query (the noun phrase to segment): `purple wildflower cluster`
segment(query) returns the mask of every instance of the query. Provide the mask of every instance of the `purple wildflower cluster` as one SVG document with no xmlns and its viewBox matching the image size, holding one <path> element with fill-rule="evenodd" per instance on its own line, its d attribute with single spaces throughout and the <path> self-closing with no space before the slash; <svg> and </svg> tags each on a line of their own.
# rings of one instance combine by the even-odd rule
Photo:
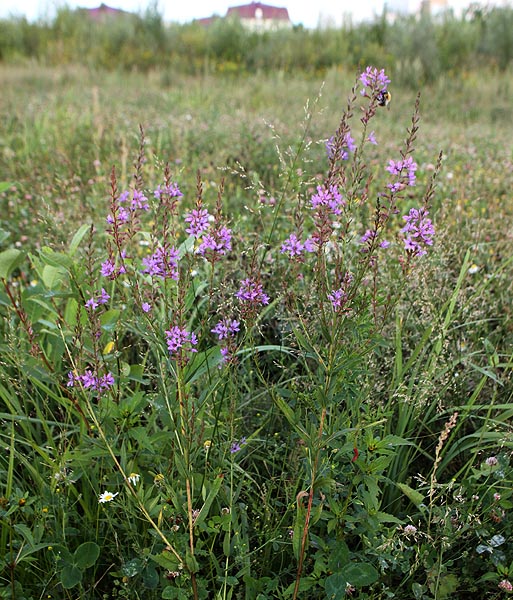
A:
<svg viewBox="0 0 513 600">
<path fill-rule="evenodd" d="M 360 76 L 359 79 L 362 85 L 361 95 L 368 97 L 375 95 L 377 93 L 386 91 L 389 83 L 391 81 L 385 73 L 384 69 L 378 70 L 376 67 L 368 66 Z"/>
<path fill-rule="evenodd" d="M 183 193 L 180 190 L 176 182 L 171 182 L 163 186 L 159 184 L 154 192 L 154 197 L 158 200 L 162 200 L 164 196 L 171 198 L 179 198 L 183 197 Z"/>
<path fill-rule="evenodd" d="M 219 259 L 219 257 L 224 255 L 232 249 L 231 241 L 232 237 L 232 230 L 225 226 L 221 226 L 219 227 L 214 227 L 211 231 L 204 234 L 201 242 L 196 252 L 211 262 Z"/>
<path fill-rule="evenodd" d="M 100 305 L 106 304 L 110 299 L 110 295 L 106 292 L 104 288 L 102 288 L 100 293 L 96 296 L 92 296 L 86 301 L 85 306 L 90 309 L 94 310 Z"/>
<path fill-rule="evenodd" d="M 167 346 L 171 356 L 176 355 L 181 356 L 182 352 L 185 351 L 192 353 L 197 352 L 195 347 L 198 341 L 196 334 L 178 326 L 173 326 L 164 332 L 167 338 Z"/>
<path fill-rule="evenodd" d="M 121 193 L 117 199 L 117 201 L 114 201 L 111 206 L 111 211 L 105 220 L 111 225 L 120 224 L 124 224 L 129 222 L 135 211 L 140 210 L 147 212 L 150 209 L 147 197 L 140 191 L 135 189 L 133 190 L 127 190 Z"/>
<path fill-rule="evenodd" d="M 298 258 L 302 256 L 304 252 L 310 253 L 315 251 L 315 245 L 312 239 L 308 237 L 303 243 L 294 232 L 282 244 L 280 252 L 283 254 L 288 254 L 289 258 L 293 259 Z"/>
<path fill-rule="evenodd" d="M 241 282 L 241 286 L 235 295 L 239 300 L 249 306 L 255 307 L 258 305 L 267 305 L 269 302 L 269 296 L 263 292 L 263 288 L 261 283 L 251 278 L 246 278 Z"/>
<path fill-rule="evenodd" d="M 240 328 L 240 322 L 234 319 L 225 318 L 218 322 L 215 327 L 211 329 L 211 332 L 215 334 L 221 343 L 221 349 L 222 361 L 221 366 L 232 360 L 232 354 L 235 349 L 235 337 Z"/>
<path fill-rule="evenodd" d="M 317 193 L 311 197 L 311 205 L 313 209 L 318 210 L 325 206 L 333 215 L 338 215 L 342 214 L 342 207 L 345 206 L 345 201 L 342 196 L 336 185 L 332 185 L 327 189 L 323 186 L 317 186 Z"/>
<path fill-rule="evenodd" d="M 196 208 L 186 215 L 184 219 L 190 225 L 185 231 L 194 237 L 199 238 L 209 227 L 209 218 L 210 216 L 207 209 Z"/>
<path fill-rule="evenodd" d="M 240 329 L 240 324 L 237 320 L 233 319 L 225 318 L 217 323 L 215 327 L 210 331 L 218 337 L 218 340 L 224 340 L 235 335 Z"/>
<path fill-rule="evenodd" d="M 124 264 L 116 265 L 115 261 L 111 258 L 110 258 L 101 264 L 100 272 L 102 276 L 112 280 L 116 278 L 120 275 L 126 273 L 126 269 Z M 125 253 L 122 253 L 122 258 L 125 258 Z"/>
<path fill-rule="evenodd" d="M 426 246 L 431 246 L 433 242 L 432 236 L 436 233 L 431 220 L 428 217 L 429 213 L 425 208 L 418 209 L 412 208 L 407 215 L 402 217 L 407 223 L 400 231 L 405 234 L 404 241 L 405 249 L 410 255 L 417 256 L 422 256 L 427 253 Z"/>
<path fill-rule="evenodd" d="M 145 267 L 142 273 L 146 273 L 153 277 L 158 277 L 162 279 L 171 279 L 178 280 L 178 261 L 179 257 L 178 250 L 173 247 L 164 248 L 159 246 L 151 256 L 143 258 L 143 264 Z"/>
<path fill-rule="evenodd" d="M 387 187 L 394 193 L 403 189 L 407 186 L 415 186 L 416 180 L 416 175 L 415 173 L 418 167 L 416 163 L 410 155 L 406 158 L 398 161 L 390 160 L 386 170 L 398 179 L 394 182 L 388 184 Z"/>
<path fill-rule="evenodd" d="M 85 389 L 90 389 L 99 392 L 105 391 L 115 384 L 114 375 L 110 372 L 100 377 L 96 375 L 89 369 L 81 375 L 76 375 L 71 370 L 68 374 L 68 378 L 67 387 L 73 387 L 80 385 Z"/>
<path fill-rule="evenodd" d="M 347 312 L 347 304 L 349 296 L 349 290 L 353 280 L 352 274 L 346 273 L 342 279 L 340 287 L 328 294 L 328 298 L 332 305 L 334 311 L 337 313 Z"/>
</svg>

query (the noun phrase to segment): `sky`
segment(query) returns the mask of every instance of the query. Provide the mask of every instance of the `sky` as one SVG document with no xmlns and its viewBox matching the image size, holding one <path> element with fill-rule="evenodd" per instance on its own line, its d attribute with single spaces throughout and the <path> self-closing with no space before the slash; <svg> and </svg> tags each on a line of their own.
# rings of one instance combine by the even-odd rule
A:
<svg viewBox="0 0 513 600">
<path fill-rule="evenodd" d="M 352 5 L 351 18 L 355 21 L 370 19 L 377 14 L 381 14 L 384 0 L 359 0 L 355 2 L 348 0 L 264 0 L 263 3 L 287 8 L 293 25 L 302 24 L 306 27 L 313 28 L 320 24 L 324 25 L 328 24 L 339 25 L 348 14 L 348 7 Z M 100 5 L 102 1 L 109 6 L 135 12 L 144 12 L 152 0 L 0 0 L 0 19 L 12 16 L 25 16 L 30 22 L 42 18 L 52 18 L 59 6 L 92 8 Z M 166 21 L 173 21 L 181 23 L 189 22 L 196 18 L 208 17 L 214 14 L 224 16 L 229 7 L 248 3 L 252 0 L 158 0 L 157 6 Z"/>
</svg>

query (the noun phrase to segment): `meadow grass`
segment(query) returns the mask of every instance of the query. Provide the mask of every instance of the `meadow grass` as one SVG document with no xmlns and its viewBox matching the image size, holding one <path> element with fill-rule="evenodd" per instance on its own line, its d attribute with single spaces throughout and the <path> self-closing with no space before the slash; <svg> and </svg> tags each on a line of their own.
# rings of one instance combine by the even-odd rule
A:
<svg viewBox="0 0 513 600">
<path fill-rule="evenodd" d="M 511 590 L 513 551 L 510 540 L 512 387 L 511 244 L 513 159 L 511 152 L 510 75 L 479 72 L 444 78 L 417 94 L 393 85 L 390 109 L 377 106 L 378 83 L 363 86 L 353 73 L 330 70 L 323 80 L 283 75 L 193 78 L 156 71 L 145 75 L 1 66 L 0 229 L 0 413 L 4 451 L 0 460 L 0 598 L 404 598 L 500 598 Z M 405 230 L 406 215 L 423 233 Z"/>
</svg>

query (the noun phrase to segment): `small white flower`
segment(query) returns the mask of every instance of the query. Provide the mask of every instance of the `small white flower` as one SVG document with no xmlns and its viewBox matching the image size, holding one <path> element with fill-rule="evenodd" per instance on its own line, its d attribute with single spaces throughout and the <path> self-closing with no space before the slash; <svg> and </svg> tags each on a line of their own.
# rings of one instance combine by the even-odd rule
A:
<svg viewBox="0 0 513 600">
<path fill-rule="evenodd" d="M 114 493 L 107 491 L 106 491 L 101 494 L 100 495 L 98 500 L 100 504 L 101 503 L 111 502 L 119 493 L 119 492 Z"/>
<path fill-rule="evenodd" d="M 480 269 L 479 265 L 473 264 L 469 267 L 468 272 L 469 274 L 473 274 L 477 273 Z"/>
<path fill-rule="evenodd" d="M 406 536 L 410 535 L 414 535 L 417 531 L 417 528 L 413 525 L 409 524 L 404 527 L 403 532 Z"/>
<path fill-rule="evenodd" d="M 140 479 L 140 474 L 132 472 L 127 478 L 130 483 L 135 487 L 138 483 Z"/>
</svg>

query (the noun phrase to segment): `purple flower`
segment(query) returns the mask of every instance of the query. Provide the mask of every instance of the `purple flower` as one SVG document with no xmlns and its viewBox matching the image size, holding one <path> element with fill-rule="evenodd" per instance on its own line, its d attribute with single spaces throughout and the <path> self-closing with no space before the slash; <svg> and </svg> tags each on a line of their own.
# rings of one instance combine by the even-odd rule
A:
<svg viewBox="0 0 513 600">
<path fill-rule="evenodd" d="M 211 233 L 207 233 L 203 235 L 201 243 L 196 252 L 202 256 L 204 256 L 208 259 L 216 259 L 220 256 L 224 255 L 232 249 L 231 242 L 232 233 L 230 229 L 224 226 L 219 229 L 215 229 Z"/>
<path fill-rule="evenodd" d="M 259 305 L 257 304 L 267 305 L 269 302 L 269 296 L 263 292 L 262 284 L 250 278 L 247 278 L 241 282 L 241 287 L 235 295 L 240 301 L 253 305 Z"/>
<path fill-rule="evenodd" d="M 85 305 L 86 307 L 92 309 L 90 310 L 95 310 L 99 305 L 95 298 L 93 297 L 90 298 L 90 299 L 86 301 Z"/>
<path fill-rule="evenodd" d="M 328 295 L 328 299 L 329 299 L 335 312 L 341 312 L 344 310 L 348 300 L 349 289 L 353 280 L 353 276 L 349 273 L 346 273 L 342 280 L 341 285 L 338 289 L 334 290 Z"/>
<path fill-rule="evenodd" d="M 142 262 L 145 267 L 142 273 L 146 273 L 154 277 L 159 277 L 162 279 L 172 278 L 170 279 L 178 280 L 178 265 L 179 253 L 174 247 L 164 248 L 159 246 L 151 256 L 144 258 Z"/>
<path fill-rule="evenodd" d="M 417 164 L 410 155 L 406 159 L 397 161 L 390 160 L 386 170 L 393 175 L 398 177 L 399 181 L 387 185 L 387 187 L 395 193 L 407 185 L 414 186 L 416 181 L 416 176 Z"/>
<path fill-rule="evenodd" d="M 71 370 L 69 373 L 68 371 L 68 376 L 67 387 L 74 387 L 79 380 L 78 377 L 77 378 Z"/>
<path fill-rule="evenodd" d="M 150 312 L 152 307 L 151 306 L 149 303 L 145 302 L 143 302 L 141 306 L 142 310 L 146 313 Z"/>
<path fill-rule="evenodd" d="M 230 452 L 233 454 L 238 452 L 241 450 L 242 446 L 246 444 L 246 438 L 242 437 L 239 442 L 235 441 L 232 444 L 230 448 Z"/>
<path fill-rule="evenodd" d="M 190 224 L 186 231 L 188 233 L 193 236 L 197 238 L 201 236 L 209 227 L 209 214 L 207 209 L 194 209 L 185 216 L 185 221 Z"/>
<path fill-rule="evenodd" d="M 112 278 L 116 277 L 115 276 L 115 272 L 116 270 L 115 265 L 111 260 L 107 260 L 101 264 L 101 275 L 105 277 Z"/>
<path fill-rule="evenodd" d="M 115 385 L 115 380 L 113 375 L 110 371 L 108 373 L 102 376 L 98 381 L 98 388 L 101 389 L 107 389 Z"/>
<path fill-rule="evenodd" d="M 110 299 L 110 295 L 106 292 L 104 288 L 102 288 L 99 296 L 97 299 L 98 304 L 107 304 Z"/>
<path fill-rule="evenodd" d="M 171 355 L 179 353 L 182 349 L 192 353 L 198 351 L 193 347 L 197 345 L 197 338 L 195 334 L 186 330 L 185 328 L 181 328 L 178 326 L 173 326 L 165 332 L 167 339 L 167 346 Z"/>
<path fill-rule="evenodd" d="M 113 214 L 109 214 L 106 218 L 107 223 L 112 224 L 117 220 L 120 223 L 127 223 L 130 218 L 130 213 L 123 207 L 117 207 L 117 211 L 114 209 L 115 214 L 117 213 L 117 218 Z"/>
<path fill-rule="evenodd" d="M 297 235 L 293 233 L 285 241 L 282 245 L 280 252 L 284 254 L 288 254 L 290 258 L 299 257 L 305 252 L 313 252 L 315 248 L 313 241 L 309 238 L 303 243 L 298 239 Z"/>
<path fill-rule="evenodd" d="M 170 197 L 174 197 L 179 198 L 183 196 L 183 194 L 178 187 L 176 183 L 173 182 L 163 187 L 159 185 L 154 192 L 154 198 L 161 200 L 162 195 L 166 195 Z"/>
<path fill-rule="evenodd" d="M 311 199 L 311 207 L 317 210 L 321 207 L 328 207 L 331 212 L 336 215 L 340 215 L 342 213 L 341 208 L 346 204 L 336 185 L 331 185 L 329 189 L 327 189 L 322 186 L 317 186 L 317 194 L 314 194 Z"/>
<path fill-rule="evenodd" d="M 148 211 L 149 209 L 148 199 L 144 195 L 143 193 L 136 189 L 133 192 L 133 197 L 131 203 L 131 209 L 134 210 L 138 209 Z"/>
<path fill-rule="evenodd" d="M 418 209 L 412 208 L 408 215 L 402 216 L 407 223 L 400 231 L 405 234 L 404 241 L 405 248 L 407 252 L 415 256 L 421 256 L 427 254 L 426 246 L 430 246 L 434 243 L 432 238 L 435 234 L 435 230 L 430 219 L 428 217 L 429 213 L 425 208 Z"/>
<path fill-rule="evenodd" d="M 349 152 L 354 153 L 357 148 L 356 144 L 350 133 L 351 132 L 347 132 L 344 137 L 344 142 L 347 147 L 349 151 Z"/>
<path fill-rule="evenodd" d="M 375 136 L 375 132 L 373 131 L 371 131 L 368 136 L 367 141 L 372 144 L 377 145 L 378 143 Z"/>
<path fill-rule="evenodd" d="M 122 192 L 119 197 L 117 201 L 121 204 L 127 201 L 129 197 L 130 193 L 127 189 L 126 191 Z"/>
<path fill-rule="evenodd" d="M 363 87 L 361 91 L 362 96 L 369 95 L 367 88 L 370 88 L 371 92 L 375 92 L 386 91 L 387 87 L 390 82 L 390 80 L 383 69 L 379 70 L 376 67 L 368 66 L 360 76 L 359 79 Z"/>
<path fill-rule="evenodd" d="M 115 382 L 113 374 L 110 372 L 99 378 L 89 369 L 81 375 L 74 375 L 72 371 L 68 373 L 68 378 L 67 387 L 73 387 L 78 384 L 81 384 L 86 389 L 91 389 L 99 392 L 113 386 Z"/>
<path fill-rule="evenodd" d="M 215 327 L 210 331 L 216 335 L 220 341 L 229 337 L 233 337 L 240 329 L 240 323 L 236 320 L 227 318 L 218 322 Z"/>
</svg>

